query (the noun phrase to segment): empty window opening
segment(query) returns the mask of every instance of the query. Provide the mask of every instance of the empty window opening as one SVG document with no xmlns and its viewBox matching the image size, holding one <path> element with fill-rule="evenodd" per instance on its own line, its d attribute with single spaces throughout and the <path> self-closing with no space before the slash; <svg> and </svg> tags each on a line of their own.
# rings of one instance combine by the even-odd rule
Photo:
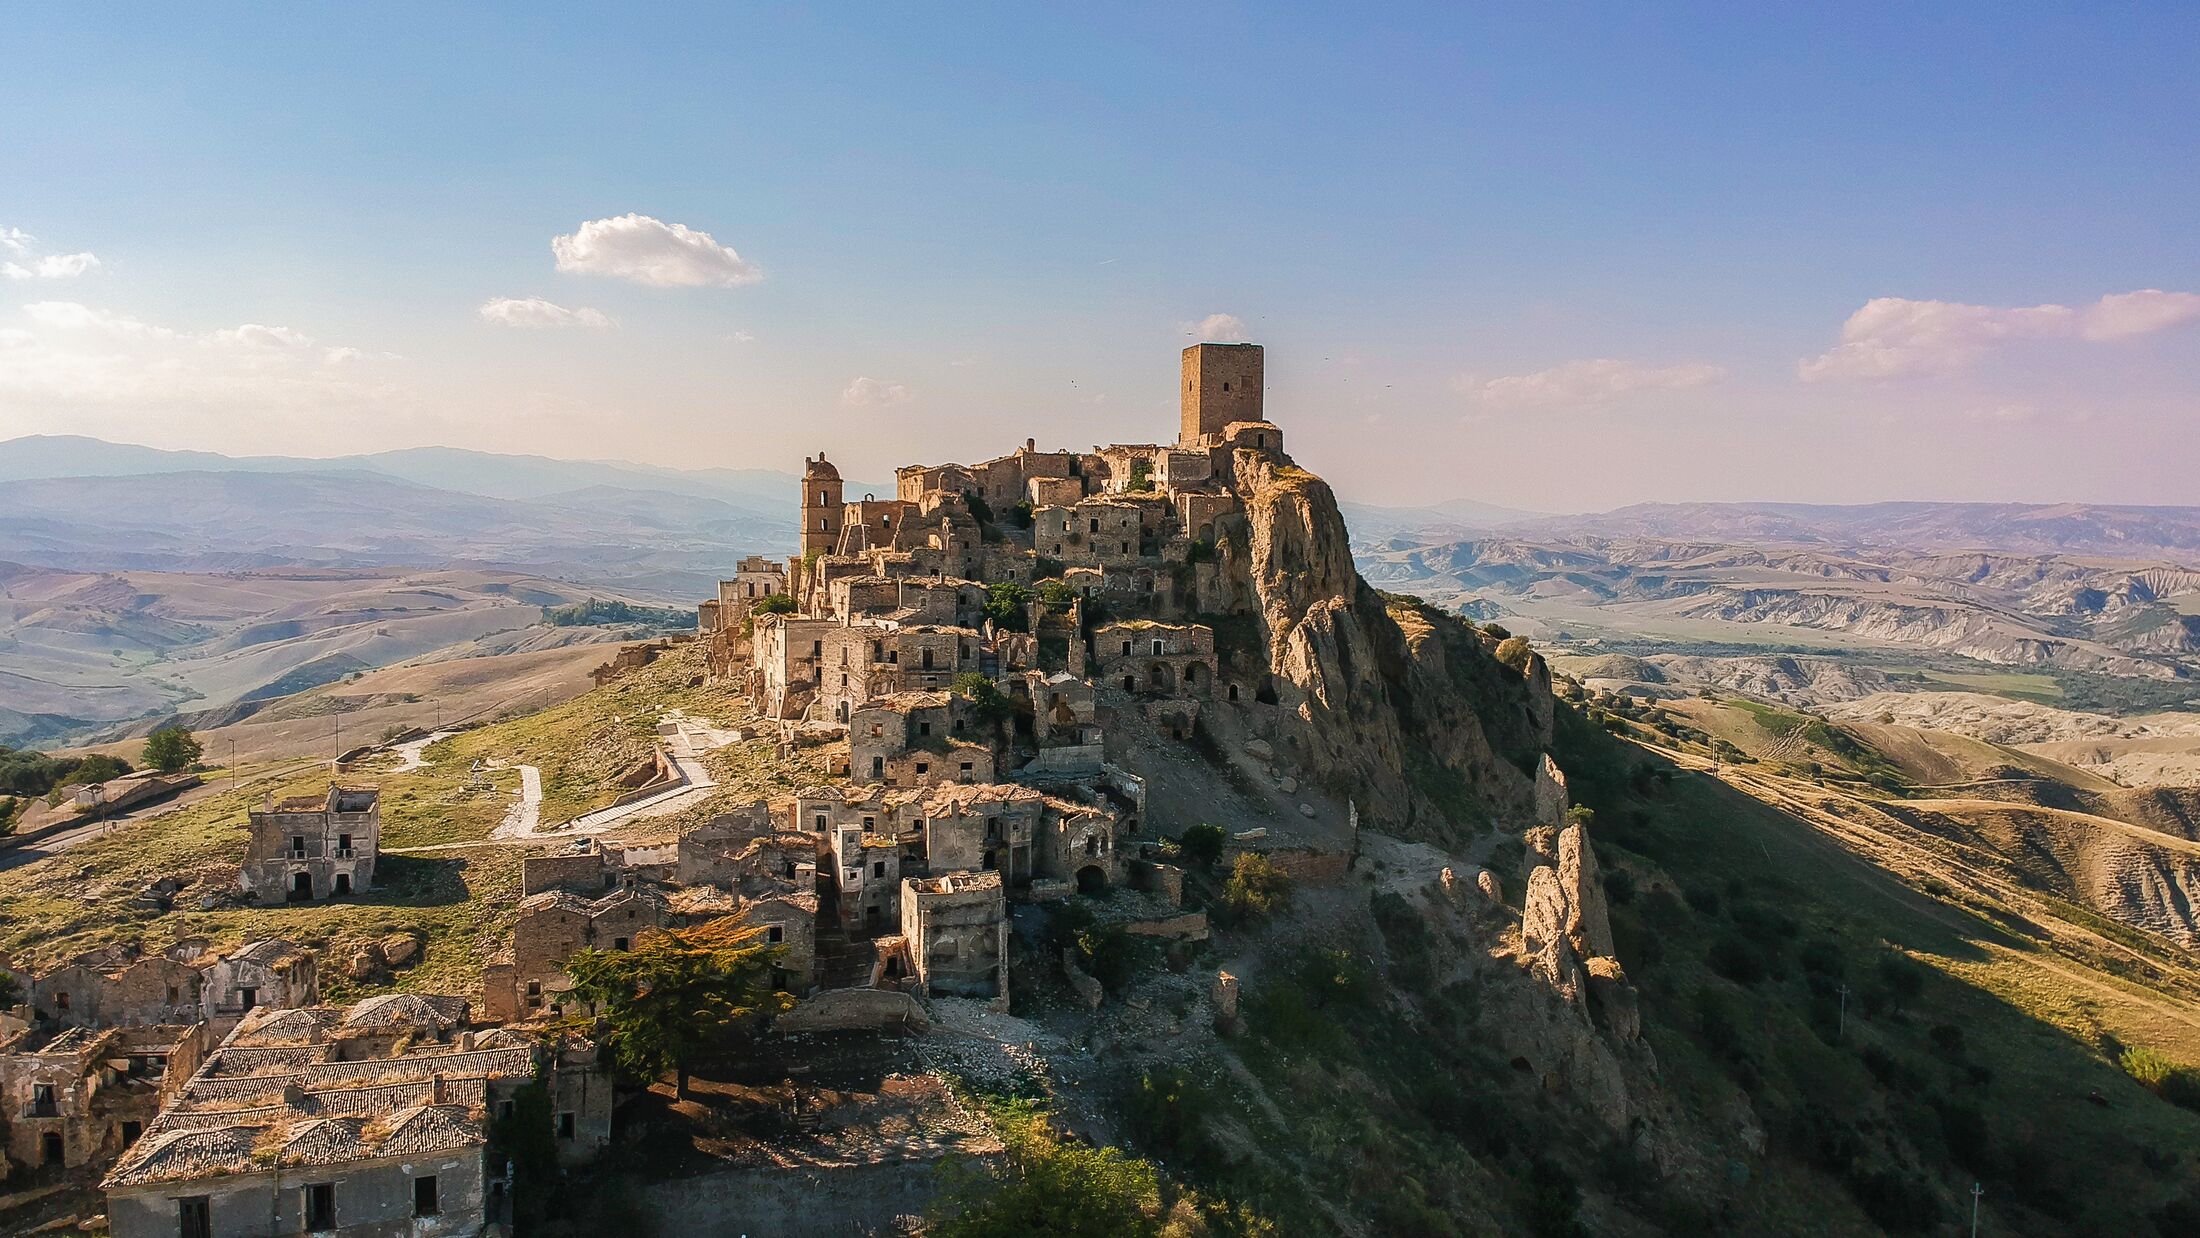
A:
<svg viewBox="0 0 2200 1238">
<path fill-rule="evenodd" d="M 437 1176 L 429 1175 L 414 1178 L 413 1207 L 414 1215 L 423 1217 L 436 1215 L 440 1212 Z"/>
</svg>

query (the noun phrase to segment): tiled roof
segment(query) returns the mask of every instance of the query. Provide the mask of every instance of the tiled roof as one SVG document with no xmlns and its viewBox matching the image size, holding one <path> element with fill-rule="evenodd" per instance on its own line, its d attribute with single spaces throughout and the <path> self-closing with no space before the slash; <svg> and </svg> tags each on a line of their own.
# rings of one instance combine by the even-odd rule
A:
<svg viewBox="0 0 2200 1238">
<path fill-rule="evenodd" d="M 465 999 L 448 995 L 399 993 L 371 997 L 356 1004 L 347 1011 L 339 1026 L 348 1029 L 391 1027 L 410 1023 L 436 1027 L 446 1027 L 464 1022 L 468 1009 Z"/>
</svg>

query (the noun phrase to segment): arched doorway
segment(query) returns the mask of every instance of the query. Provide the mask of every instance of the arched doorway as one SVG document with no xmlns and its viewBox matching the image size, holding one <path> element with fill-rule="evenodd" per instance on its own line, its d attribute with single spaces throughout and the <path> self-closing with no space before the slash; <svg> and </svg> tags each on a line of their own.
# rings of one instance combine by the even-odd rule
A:
<svg viewBox="0 0 2200 1238">
<path fill-rule="evenodd" d="M 299 871 L 293 874 L 288 897 L 290 901 L 307 901 L 313 897 L 313 888 L 311 874 L 307 871 Z"/>
<path fill-rule="evenodd" d="M 332 896 L 345 896 L 352 893 L 352 880 L 350 874 L 337 874 L 333 881 Z"/>
<path fill-rule="evenodd" d="M 1108 878 L 1103 868 L 1098 865 L 1088 865 L 1077 870 L 1076 879 L 1079 894 L 1089 896 L 1096 896 L 1105 892 L 1108 886 Z"/>
</svg>

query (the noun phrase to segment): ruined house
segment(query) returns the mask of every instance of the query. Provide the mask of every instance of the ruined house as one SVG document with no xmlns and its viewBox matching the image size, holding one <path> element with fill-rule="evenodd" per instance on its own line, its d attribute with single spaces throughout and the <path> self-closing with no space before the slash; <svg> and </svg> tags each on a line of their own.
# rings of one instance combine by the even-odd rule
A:
<svg viewBox="0 0 2200 1238">
<path fill-rule="evenodd" d="M 1003 884 L 999 873 L 985 872 L 903 879 L 900 926 L 919 983 L 925 993 L 989 999 L 997 1009 L 1008 1009 L 1009 930 Z"/>
<path fill-rule="evenodd" d="M 17 1170 L 74 1169 L 103 1163 L 127 1149 L 153 1119 L 166 1099 L 195 1070 L 207 1046 L 207 1026 L 195 1023 L 107 1028 L 69 1027 L 56 1033 L 43 1029 L 19 1031 L 0 1043 L 0 1132 L 4 1132 L 7 1159 Z"/>
<path fill-rule="evenodd" d="M 619 887 L 595 899 L 557 889 L 523 898 L 507 946 L 484 968 L 484 1015 L 493 1022 L 512 1022 L 563 1013 L 571 983 L 564 969 L 573 955 L 584 949 L 626 951 L 646 931 L 667 926 L 673 920 L 662 896 L 651 887 Z"/>
<path fill-rule="evenodd" d="M 283 939 L 262 939 L 207 959 L 202 974 L 202 1018 L 221 1025 L 258 1008 L 284 1009 L 311 1006 L 320 1002 L 317 957 L 310 951 Z"/>
<path fill-rule="evenodd" d="M 905 692 L 867 701 L 848 714 L 850 741 L 850 775 L 854 781 L 896 787 L 926 786 L 948 782 L 974 783 L 994 781 L 995 759 L 991 745 L 978 740 L 986 731 L 970 714 L 967 701 L 953 693 L 936 692 Z"/>
<path fill-rule="evenodd" d="M 244 891 L 262 905 L 318 900 L 370 891 L 379 849 L 379 792 L 370 788 L 347 788 L 332 784 L 324 797 L 297 797 L 278 802 L 271 800 L 248 816 L 249 841 L 239 880 Z"/>
<path fill-rule="evenodd" d="M 1091 671 L 1095 679 L 1132 695 L 1201 699 L 1211 695 L 1218 668 L 1213 629 L 1201 624 L 1179 624 L 1139 619 L 1102 624 L 1094 630 L 1091 641 Z"/>
<path fill-rule="evenodd" d="M 554 1099 L 554 1139 L 576 1159 L 609 1140 L 609 1086 L 584 1082 L 596 1069 L 594 1052 L 504 1032 L 473 1033 L 462 999 L 392 994 L 345 1009 L 254 1010 L 175 1094 L 104 1180 L 111 1231 L 117 1238 L 259 1238 L 308 1232 L 359 1235 L 477 1235 L 489 1220 L 491 1169 L 485 1158 L 488 1122 L 511 1108 L 516 1090 L 544 1076 Z"/>
</svg>

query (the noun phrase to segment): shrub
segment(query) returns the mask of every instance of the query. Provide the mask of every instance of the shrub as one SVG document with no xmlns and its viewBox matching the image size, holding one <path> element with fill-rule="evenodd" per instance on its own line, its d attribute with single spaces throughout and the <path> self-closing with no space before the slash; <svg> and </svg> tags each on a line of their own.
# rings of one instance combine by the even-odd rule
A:
<svg viewBox="0 0 2200 1238">
<path fill-rule="evenodd" d="M 1523 638 L 1515 636 L 1503 640 L 1498 644 L 1494 655 L 1498 661 L 1515 670 L 1526 673 L 1532 653 L 1531 645 Z"/>
<path fill-rule="evenodd" d="M 751 614 L 793 614 L 796 610 L 796 602 L 789 594 L 775 593 L 758 599 L 751 607 Z"/>
<path fill-rule="evenodd" d="M 2158 1091 L 2177 1069 L 2172 1061 L 2157 1051 L 2139 1046 L 2128 1046 L 2118 1055 L 2118 1065 L 2125 1073 L 2145 1087 Z"/>
<path fill-rule="evenodd" d="M 1615 868 L 1607 871 L 1604 876 L 1604 886 L 1609 903 L 1623 905 L 1633 902 L 1636 886 L 1632 875 L 1628 870 Z"/>
<path fill-rule="evenodd" d="M 1767 971 L 1765 959 L 1750 942 L 1738 936 L 1727 933 L 1714 942 L 1707 953 L 1706 963 L 1714 972 L 1738 984 L 1753 986 L 1765 978 Z"/>
<path fill-rule="evenodd" d="M 1028 616 L 1025 608 L 1031 596 L 1031 590 L 1015 581 L 1001 581 L 988 586 L 983 612 L 997 627 L 1014 631 L 1024 631 L 1028 626 Z"/>
<path fill-rule="evenodd" d="M 1268 915 L 1289 905 L 1293 882 L 1290 875 L 1265 856 L 1252 852 L 1238 854 L 1222 894 L 1222 909 L 1229 922 L 1240 922 Z"/>
<path fill-rule="evenodd" d="M 1014 701 L 999 689 L 990 678 L 980 671 L 968 671 L 958 675 L 950 684 L 951 691 L 967 699 L 970 703 L 972 713 L 982 721 L 997 723 L 1011 715 L 1015 708 Z"/>
<path fill-rule="evenodd" d="M 1077 594 L 1075 589 L 1064 581 L 1056 579 L 1049 579 L 1040 583 L 1036 590 L 1036 595 L 1040 601 L 1052 610 L 1059 612 L 1067 612 L 1076 600 Z"/>
<path fill-rule="evenodd" d="M 1187 827 L 1180 836 L 1178 842 L 1180 852 L 1184 858 L 1205 868 L 1210 868 L 1220 861 L 1226 840 L 1226 833 L 1220 826 L 1203 823 Z"/>
</svg>

